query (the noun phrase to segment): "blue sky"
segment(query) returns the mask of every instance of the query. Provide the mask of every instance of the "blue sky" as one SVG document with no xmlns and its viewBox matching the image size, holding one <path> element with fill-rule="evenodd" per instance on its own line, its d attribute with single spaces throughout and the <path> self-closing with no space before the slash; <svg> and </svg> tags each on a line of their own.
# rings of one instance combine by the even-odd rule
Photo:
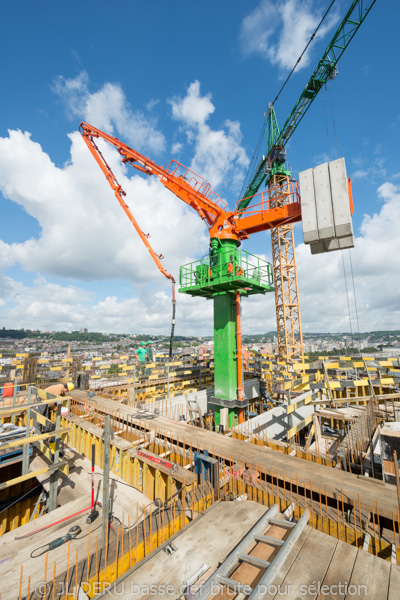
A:
<svg viewBox="0 0 400 600">
<path fill-rule="evenodd" d="M 195 170 L 233 207 L 238 196 L 262 126 L 264 109 L 274 97 L 329 3 L 293 0 L 253 2 L 205 1 L 198 3 L 156 1 L 150 5 L 137 2 L 22 2 L 2 8 L 7 25 L 1 39 L 3 88 L 0 117 L 0 326 L 63 330 L 84 327 L 99 331 L 167 333 L 169 325 L 169 288 L 147 254 L 78 133 L 81 119 L 109 132 L 165 167 L 173 157 Z M 319 95 L 288 145 L 288 158 L 294 173 L 343 155 L 353 183 L 355 247 L 351 254 L 360 330 L 399 328 L 399 230 L 400 174 L 398 142 L 400 129 L 399 84 L 393 70 L 400 8 L 396 2 L 377 2 L 341 59 L 337 78 Z M 199 217 L 157 183 L 121 166 L 112 148 L 103 148 L 128 196 L 127 200 L 144 231 L 151 233 L 154 249 L 165 256 L 163 265 L 177 277 L 180 264 L 206 254 L 209 237 Z M 350 276 L 349 252 L 312 256 L 302 242 L 300 225 L 295 227 L 300 295 L 304 332 L 349 330 L 349 321 L 342 260 Z M 339 0 L 275 106 L 280 125 L 285 120 L 351 2 Z M 212 334 L 212 303 L 179 295 L 177 333 Z M 243 302 L 244 332 L 262 332 L 275 328 L 274 296 L 270 294 Z M 244 247 L 271 260 L 270 235 L 258 233 Z M 353 330 L 357 329 L 352 279 L 347 280 Z"/>
</svg>

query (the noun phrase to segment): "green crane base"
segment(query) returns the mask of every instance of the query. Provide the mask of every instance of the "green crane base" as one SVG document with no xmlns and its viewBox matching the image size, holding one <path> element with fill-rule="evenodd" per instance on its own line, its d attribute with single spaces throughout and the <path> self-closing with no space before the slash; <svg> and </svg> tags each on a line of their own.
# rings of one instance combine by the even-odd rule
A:
<svg viewBox="0 0 400 600">
<path fill-rule="evenodd" d="M 215 427 L 218 431 L 220 425 L 224 423 L 230 428 L 237 424 L 237 414 L 248 405 L 238 399 L 237 331 L 235 296 L 238 290 L 242 296 L 273 291 L 273 273 L 271 264 L 245 251 L 238 249 L 239 240 L 211 238 L 210 254 L 201 260 L 186 264 L 180 268 L 180 292 L 212 299 L 214 304 L 214 397 L 210 403 L 214 406 Z M 228 408 L 228 418 L 222 418 L 221 411 Z"/>
</svg>

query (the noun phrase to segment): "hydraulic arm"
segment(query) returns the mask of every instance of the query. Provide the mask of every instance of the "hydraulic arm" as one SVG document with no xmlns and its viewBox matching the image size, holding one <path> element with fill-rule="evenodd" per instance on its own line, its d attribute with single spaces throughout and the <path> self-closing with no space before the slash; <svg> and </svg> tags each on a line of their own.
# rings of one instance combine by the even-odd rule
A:
<svg viewBox="0 0 400 600">
<path fill-rule="evenodd" d="M 114 192 L 115 196 L 151 255 L 159 270 L 165 277 L 171 281 L 172 287 L 172 316 L 169 355 L 171 359 L 172 353 L 172 348 L 175 325 L 176 308 L 175 281 L 174 277 L 166 271 L 161 262 L 162 256 L 155 253 L 148 240 L 148 235 L 143 232 L 123 198 L 126 196 L 126 193 L 122 188 L 93 138 L 101 135 L 90 132 L 90 128 L 84 129 L 82 126 L 87 124 L 81 124 L 81 132 L 84 140 L 101 169 Z M 104 133 L 101 137 L 106 136 Z"/>
<path fill-rule="evenodd" d="M 94 139 L 101 138 L 116 147 L 123 163 L 127 163 L 148 176 L 155 175 L 161 183 L 187 204 L 197 211 L 209 228 L 210 238 L 241 240 L 248 238 L 250 234 L 272 228 L 282 224 L 293 223 L 301 220 L 300 200 L 296 184 L 292 183 L 286 187 L 276 191 L 282 202 L 271 203 L 267 194 L 262 192 L 254 197 L 251 207 L 241 208 L 240 203 L 235 211 L 226 211 L 226 204 L 219 195 L 212 191 L 209 184 L 201 177 L 173 159 L 165 169 L 117 139 L 88 124 L 82 122 L 80 127 L 83 138 L 114 192 L 119 202 L 155 261 L 161 273 L 174 283 L 174 278 L 165 270 L 160 261 L 161 255 L 157 255 L 154 251 L 123 198 L 126 194 L 120 185 L 97 145 Z"/>
</svg>

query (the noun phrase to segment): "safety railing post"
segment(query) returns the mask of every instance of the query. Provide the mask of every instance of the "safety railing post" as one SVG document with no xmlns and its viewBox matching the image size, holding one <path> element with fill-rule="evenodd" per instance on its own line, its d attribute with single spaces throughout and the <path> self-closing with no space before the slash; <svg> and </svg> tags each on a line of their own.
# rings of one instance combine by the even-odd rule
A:
<svg viewBox="0 0 400 600">
<path fill-rule="evenodd" d="M 56 509 L 57 505 L 57 499 L 58 477 L 58 469 L 54 469 L 50 477 L 49 502 L 49 512 Z M 55 448 L 53 460 L 55 465 L 59 462 L 60 440 L 61 439 L 59 435 L 57 435 L 54 440 Z M 56 431 L 60 431 L 61 419 L 61 402 L 58 402 L 57 407 L 56 423 L 55 427 Z"/>
<path fill-rule="evenodd" d="M 109 484 L 110 462 L 110 452 L 111 430 L 111 419 L 110 415 L 105 415 L 104 424 L 104 450 L 103 473 L 103 503 L 102 526 L 102 547 L 105 548 L 107 539 L 107 535 L 109 515 Z"/>
<path fill-rule="evenodd" d="M 22 462 L 22 475 L 27 475 L 29 468 L 29 443 L 23 445 Z M 30 437 L 30 420 L 31 410 L 29 405 L 31 404 L 32 389 L 29 385 L 28 390 L 27 402 L 28 406 L 26 412 L 26 438 Z"/>
</svg>

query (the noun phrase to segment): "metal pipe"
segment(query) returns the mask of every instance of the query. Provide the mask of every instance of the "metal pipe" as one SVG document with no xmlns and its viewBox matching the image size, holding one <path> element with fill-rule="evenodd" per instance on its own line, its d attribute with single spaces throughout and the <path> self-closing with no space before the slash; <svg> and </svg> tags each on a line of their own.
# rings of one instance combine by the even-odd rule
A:
<svg viewBox="0 0 400 600">
<path fill-rule="evenodd" d="M 236 291 L 235 297 L 236 311 L 236 331 L 237 353 L 237 363 L 238 385 L 238 399 L 241 403 L 243 400 L 243 376 L 242 353 L 241 323 L 240 304 L 240 292 Z M 244 412 L 243 408 L 240 408 L 238 418 L 239 423 L 243 423 L 244 417 Z"/>
<path fill-rule="evenodd" d="M 14 383 L 13 390 L 13 394 L 12 407 L 15 408 L 16 402 L 17 387 L 18 379 L 16 378 L 14 378 L 13 383 Z M 15 424 L 15 413 L 13 413 L 11 419 L 11 423 L 14 424 Z"/>
<path fill-rule="evenodd" d="M 29 438 L 30 436 L 30 429 L 31 411 L 30 407 L 32 395 L 32 387 L 29 385 L 28 390 L 27 402 L 28 406 L 26 413 L 26 437 Z M 22 468 L 22 475 L 26 475 L 29 470 L 29 443 L 25 443 L 23 447 Z"/>
<path fill-rule="evenodd" d="M 107 538 L 109 515 L 109 483 L 110 461 L 110 452 L 111 430 L 111 416 L 106 414 L 104 422 L 104 452 L 103 475 L 103 504 L 102 527 L 102 547 L 106 547 Z"/>
</svg>

